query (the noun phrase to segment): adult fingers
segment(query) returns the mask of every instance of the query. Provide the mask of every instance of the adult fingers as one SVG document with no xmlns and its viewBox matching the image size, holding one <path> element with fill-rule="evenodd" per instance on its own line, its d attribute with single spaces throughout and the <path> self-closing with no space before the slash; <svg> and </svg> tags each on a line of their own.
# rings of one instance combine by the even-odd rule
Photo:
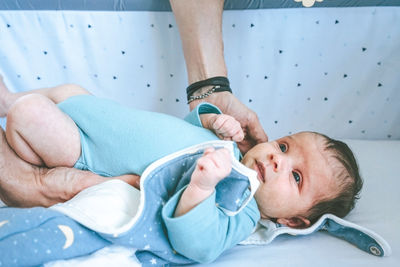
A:
<svg viewBox="0 0 400 267">
<path fill-rule="evenodd" d="M 264 131 L 259 120 L 257 115 L 253 112 L 251 111 L 248 116 L 247 120 L 246 125 L 243 125 L 245 134 L 244 133 L 244 138 L 242 141 L 238 142 L 238 146 L 241 152 L 244 154 L 257 144 L 261 143 L 266 142 L 268 141 L 268 137 L 266 133 Z"/>
<path fill-rule="evenodd" d="M 255 112 L 251 112 L 249 115 L 249 118 L 247 126 L 247 133 L 257 144 L 259 143 L 266 142 L 268 141 L 268 137 L 263 128 L 256 113 Z"/>
</svg>

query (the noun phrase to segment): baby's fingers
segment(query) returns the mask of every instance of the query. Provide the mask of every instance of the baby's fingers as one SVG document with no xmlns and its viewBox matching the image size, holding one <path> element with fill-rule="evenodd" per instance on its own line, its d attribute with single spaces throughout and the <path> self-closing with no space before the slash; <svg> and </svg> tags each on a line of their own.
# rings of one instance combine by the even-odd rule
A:
<svg viewBox="0 0 400 267">
<path fill-rule="evenodd" d="M 226 170 L 231 168 L 231 160 L 229 151 L 226 149 L 219 149 L 215 150 L 214 148 L 210 149 L 206 149 L 202 157 L 198 159 L 197 166 L 203 171 L 217 172 L 220 170 Z"/>
<path fill-rule="evenodd" d="M 224 139 L 225 140 L 230 140 L 239 141 L 243 140 L 244 134 L 239 122 L 231 116 L 221 114 L 223 115 L 219 115 L 212 126 L 216 133 L 218 135 Z"/>
<path fill-rule="evenodd" d="M 215 148 L 213 147 L 209 147 L 205 149 L 203 153 L 203 156 L 205 156 L 209 154 L 214 152 L 215 150 Z"/>
<path fill-rule="evenodd" d="M 222 114 L 220 114 L 215 121 L 212 126 L 214 130 L 219 131 L 223 131 L 230 127 L 231 127 L 235 124 L 233 123 L 236 122 L 240 125 L 234 118 L 228 115 Z"/>
<path fill-rule="evenodd" d="M 233 134 L 231 139 L 236 142 L 241 142 L 244 138 L 244 133 L 242 129 L 241 128 L 234 134 Z"/>
</svg>

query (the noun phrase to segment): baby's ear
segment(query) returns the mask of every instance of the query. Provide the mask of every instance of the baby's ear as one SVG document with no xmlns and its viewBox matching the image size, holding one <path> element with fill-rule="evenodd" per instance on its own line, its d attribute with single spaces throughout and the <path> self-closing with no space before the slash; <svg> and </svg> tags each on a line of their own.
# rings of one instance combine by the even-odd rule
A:
<svg viewBox="0 0 400 267">
<path fill-rule="evenodd" d="M 285 225 L 292 228 L 298 228 L 300 229 L 309 227 L 311 223 L 310 222 L 308 219 L 302 216 L 297 216 L 288 219 L 284 218 L 281 218 L 277 219 L 277 222 L 281 224 Z"/>
</svg>

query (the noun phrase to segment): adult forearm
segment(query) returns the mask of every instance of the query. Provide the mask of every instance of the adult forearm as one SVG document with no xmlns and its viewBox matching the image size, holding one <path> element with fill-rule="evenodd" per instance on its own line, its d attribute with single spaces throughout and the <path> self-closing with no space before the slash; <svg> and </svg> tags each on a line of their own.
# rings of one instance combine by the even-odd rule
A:
<svg viewBox="0 0 400 267">
<path fill-rule="evenodd" d="M 139 189 L 140 176 L 134 175 L 124 175 L 116 177 L 103 177 L 89 171 L 85 171 L 72 168 L 60 167 L 50 169 L 46 168 L 33 167 L 25 166 L 29 168 L 22 170 L 8 170 L 1 168 L 1 175 L 3 176 L 0 180 L 0 198 L 7 206 L 22 207 L 42 206 L 47 207 L 58 203 L 67 201 L 86 188 L 106 181 L 110 179 L 119 179 Z"/>
<path fill-rule="evenodd" d="M 22 170 L 13 170 L 1 168 L 0 195 L 1 200 L 8 206 L 21 207 L 25 207 L 42 206 L 47 207 L 70 199 L 76 194 L 85 188 L 91 185 L 97 184 L 104 181 L 104 178 L 95 175 L 86 171 L 81 171 L 76 169 L 60 167 L 52 169 L 33 167 L 31 169 L 25 168 Z"/>
<path fill-rule="evenodd" d="M 222 35 L 222 22 L 223 0 L 170 0 L 173 11 L 179 28 L 187 69 L 189 84 L 204 79 L 215 76 L 227 76 L 227 71 L 224 58 L 224 51 Z"/>
</svg>

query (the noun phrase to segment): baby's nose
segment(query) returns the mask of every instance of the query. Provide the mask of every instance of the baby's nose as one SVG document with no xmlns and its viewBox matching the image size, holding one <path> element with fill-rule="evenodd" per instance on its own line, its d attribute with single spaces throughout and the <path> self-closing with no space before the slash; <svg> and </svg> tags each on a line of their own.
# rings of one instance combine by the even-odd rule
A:
<svg viewBox="0 0 400 267">
<path fill-rule="evenodd" d="M 286 170 L 288 167 L 287 161 L 284 156 L 280 155 L 276 155 L 271 154 L 269 157 L 269 159 L 271 163 L 273 170 L 273 171 L 277 173 L 277 172 Z"/>
</svg>

